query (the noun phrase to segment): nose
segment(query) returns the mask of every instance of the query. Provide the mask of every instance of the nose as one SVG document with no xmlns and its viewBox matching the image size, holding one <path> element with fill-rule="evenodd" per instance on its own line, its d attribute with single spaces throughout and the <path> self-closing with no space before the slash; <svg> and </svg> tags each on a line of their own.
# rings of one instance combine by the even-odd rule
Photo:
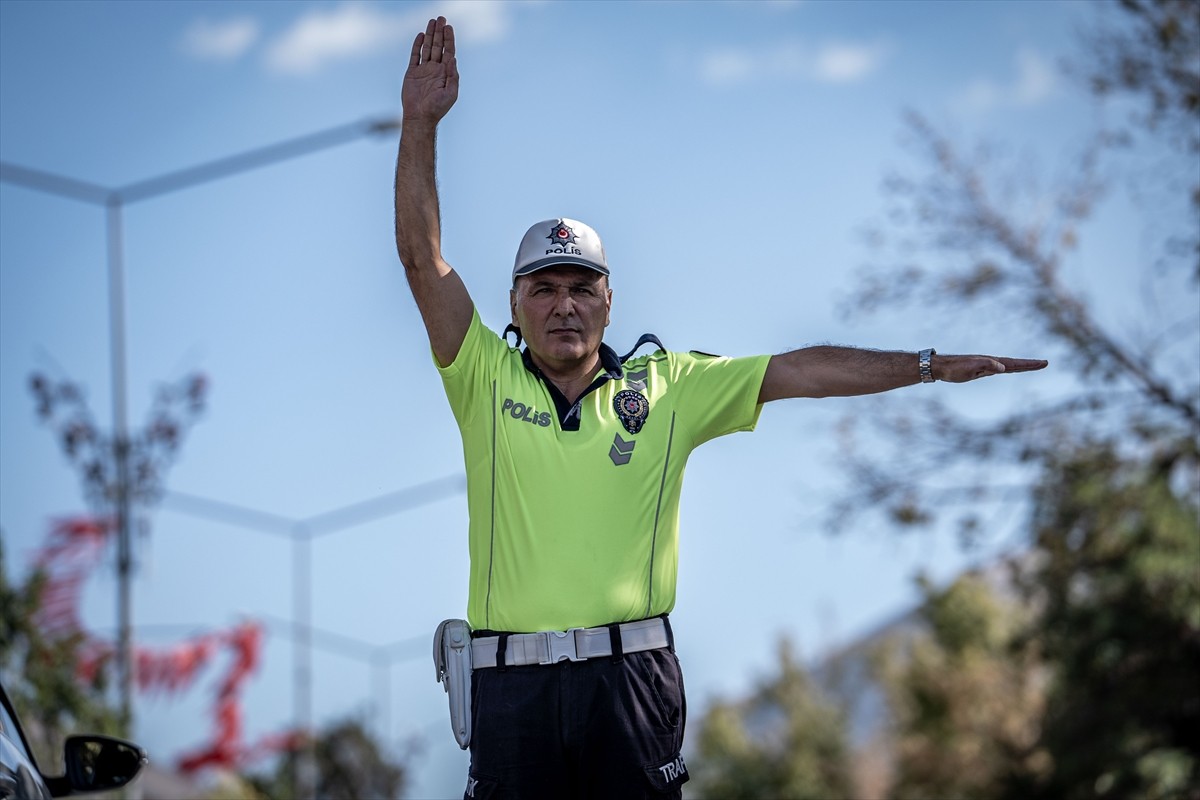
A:
<svg viewBox="0 0 1200 800">
<path fill-rule="evenodd" d="M 563 288 L 556 293 L 554 312 L 557 316 L 567 317 L 573 313 L 575 302 L 569 289 Z"/>
</svg>

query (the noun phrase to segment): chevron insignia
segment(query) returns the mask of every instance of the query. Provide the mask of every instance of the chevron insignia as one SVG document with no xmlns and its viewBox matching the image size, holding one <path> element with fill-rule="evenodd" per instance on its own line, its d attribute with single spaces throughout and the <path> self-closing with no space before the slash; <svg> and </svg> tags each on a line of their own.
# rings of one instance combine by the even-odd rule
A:
<svg viewBox="0 0 1200 800">
<path fill-rule="evenodd" d="M 616 434 L 609 455 L 614 465 L 619 466 L 627 464 L 630 460 L 637 441 L 626 441 L 621 438 L 619 434 Z"/>
</svg>

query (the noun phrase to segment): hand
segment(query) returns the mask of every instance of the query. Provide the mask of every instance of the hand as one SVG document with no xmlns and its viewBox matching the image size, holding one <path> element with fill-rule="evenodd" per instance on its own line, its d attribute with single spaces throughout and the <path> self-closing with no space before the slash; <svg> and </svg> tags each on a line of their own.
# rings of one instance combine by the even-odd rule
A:
<svg viewBox="0 0 1200 800">
<path fill-rule="evenodd" d="M 1049 362 L 1045 360 L 1007 358 L 977 355 L 939 355 L 932 356 L 931 367 L 934 378 L 939 381 L 962 383 L 988 376 L 1003 373 L 1033 371 L 1045 368 Z"/>
<path fill-rule="evenodd" d="M 409 64 L 403 80 L 402 91 L 403 117 L 405 121 L 422 121 L 436 125 L 455 103 L 458 93 L 459 77 L 455 55 L 455 44 L 453 27 L 447 24 L 444 17 L 429 20 L 426 31 L 417 35 L 413 43 Z"/>
</svg>

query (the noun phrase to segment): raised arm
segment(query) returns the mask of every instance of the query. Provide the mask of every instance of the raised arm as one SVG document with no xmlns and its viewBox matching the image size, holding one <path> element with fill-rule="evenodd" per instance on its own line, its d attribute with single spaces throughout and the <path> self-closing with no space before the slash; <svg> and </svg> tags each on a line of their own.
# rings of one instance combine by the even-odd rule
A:
<svg viewBox="0 0 1200 800">
<path fill-rule="evenodd" d="M 918 354 L 911 352 L 879 351 L 836 346 L 813 346 L 771 357 L 760 391 L 759 402 L 795 397 L 855 396 L 882 392 L 922 382 Z M 1048 361 L 974 355 L 947 355 L 933 354 L 930 360 L 932 380 L 961 383 L 996 374 L 1039 370 L 1047 366 Z"/>
<path fill-rule="evenodd" d="M 423 319 L 434 355 L 440 365 L 447 366 L 456 358 L 470 323 L 473 310 L 472 301 L 460 277 L 442 257 L 439 206 L 436 181 L 436 133 L 438 124 L 457 99 L 459 81 L 453 29 L 442 17 L 429 21 L 426 31 L 416 36 L 402 87 L 403 116 L 395 182 L 395 231 L 397 250 L 411 290 Z"/>
</svg>

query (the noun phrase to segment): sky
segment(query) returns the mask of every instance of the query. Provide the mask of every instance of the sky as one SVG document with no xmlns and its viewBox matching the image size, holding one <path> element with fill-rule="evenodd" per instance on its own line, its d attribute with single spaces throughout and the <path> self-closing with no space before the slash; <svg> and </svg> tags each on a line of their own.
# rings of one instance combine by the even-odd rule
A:
<svg viewBox="0 0 1200 800">
<path fill-rule="evenodd" d="M 848 319 L 837 312 L 870 254 L 861 232 L 884 213 L 884 176 L 914 162 L 902 143 L 902 113 L 915 109 L 963 142 L 986 138 L 1025 146 L 1049 168 L 1082 133 L 1091 113 L 1060 69 L 1090 11 L 1088 2 L 546 2 L 44 3 L 0 2 L 0 160 L 112 189 L 358 120 L 395 118 L 411 39 L 430 16 L 445 14 L 458 31 L 461 95 L 438 135 L 443 252 L 464 278 L 486 325 L 504 328 L 512 258 L 528 225 L 557 215 L 585 220 L 602 235 L 612 270 L 613 320 L 605 339 L 621 353 L 648 330 L 671 348 L 746 356 L 820 343 L 1037 357 L 1030 338 L 1000 319 L 950 324 L 929 315 Z M 268 626 L 263 662 L 243 693 L 248 740 L 286 728 L 294 718 L 294 529 L 304 521 L 434 481 L 441 491 L 405 511 L 388 499 L 311 542 L 312 685 L 312 718 L 317 725 L 358 714 L 411 759 L 411 798 L 461 794 L 468 759 L 450 736 L 444 695 L 433 679 L 428 644 L 437 622 L 466 612 L 466 509 L 458 434 L 393 247 L 391 195 L 395 133 L 355 141 L 124 206 L 122 220 L 129 426 L 142 427 L 157 387 L 201 371 L 210 383 L 208 408 L 189 433 L 136 547 L 133 613 L 138 642 L 158 646 L 255 618 Z M 753 433 L 723 437 L 692 455 L 682 497 L 680 575 L 674 622 L 694 726 L 708 701 L 744 692 L 771 667 L 779 637 L 788 636 L 807 660 L 870 631 L 914 604 L 918 570 L 944 581 L 975 560 L 945 534 L 899 536 L 868 521 L 835 538 L 820 526 L 829 501 L 845 486 L 832 429 L 842 415 L 870 412 L 863 399 L 771 403 Z M 10 571 L 23 576 L 52 519 L 86 511 L 78 477 L 37 415 L 27 382 L 34 371 L 80 383 L 96 420 L 110 430 L 114 412 L 104 208 L 0 182 L 0 526 Z M 223 666 L 216 662 L 185 694 L 136 698 L 135 735 L 162 765 L 210 739 L 210 701 Z M 961 386 L 908 387 L 897 395 L 937 392 L 966 410 L 1002 411 L 1052 390 L 1051 372 Z M 84 623 L 111 637 L 117 614 L 111 553 L 85 587 Z M 247 510 L 240 521 L 199 513 L 216 503 Z M 1103 258 L 1086 275 L 1103 287 Z M 1122 242 L 1120 219 L 1106 233 Z M 998 532 L 992 550 L 1013 542 Z"/>
</svg>

